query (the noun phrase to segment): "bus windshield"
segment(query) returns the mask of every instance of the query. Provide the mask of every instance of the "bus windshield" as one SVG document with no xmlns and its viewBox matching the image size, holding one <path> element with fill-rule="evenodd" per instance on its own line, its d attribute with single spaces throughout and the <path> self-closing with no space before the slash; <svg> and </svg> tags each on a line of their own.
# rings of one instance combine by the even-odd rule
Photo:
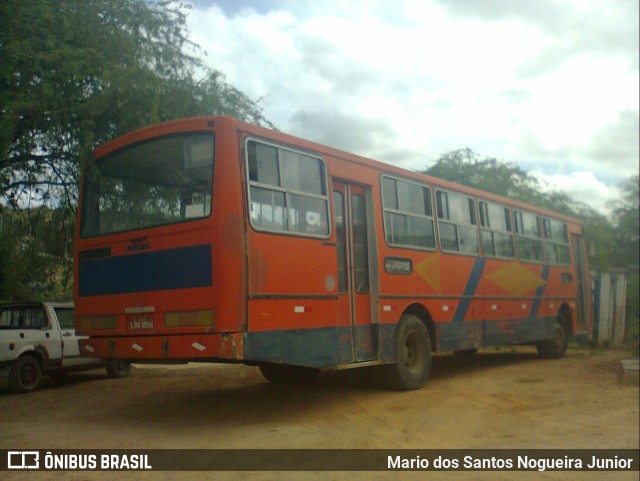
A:
<svg viewBox="0 0 640 481">
<path fill-rule="evenodd" d="M 85 174 L 80 227 L 80 235 L 84 238 L 175 223 L 207 217 L 211 213 L 214 147 L 213 133 L 198 132 L 161 137 L 131 145 L 97 160 Z"/>
</svg>

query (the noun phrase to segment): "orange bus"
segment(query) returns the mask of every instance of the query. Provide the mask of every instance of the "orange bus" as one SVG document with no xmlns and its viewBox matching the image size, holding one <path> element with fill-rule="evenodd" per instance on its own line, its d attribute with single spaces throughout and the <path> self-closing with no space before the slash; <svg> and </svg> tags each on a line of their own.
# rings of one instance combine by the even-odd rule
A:
<svg viewBox="0 0 640 481">
<path fill-rule="evenodd" d="M 90 336 L 81 345 L 83 356 L 157 362 L 202 361 L 242 363 L 259 366 L 266 379 L 275 382 L 298 382 L 312 380 L 322 370 L 379 364 L 400 389 L 418 389 L 429 376 L 432 352 L 474 353 L 483 345 L 535 344 L 542 358 L 563 357 L 570 336 L 588 338 L 591 330 L 590 283 L 582 227 L 577 220 L 516 201 L 402 169 L 223 116 L 179 120 L 151 126 L 118 138 L 98 148 L 83 175 L 75 243 L 75 307 L 78 332 Z"/>
</svg>

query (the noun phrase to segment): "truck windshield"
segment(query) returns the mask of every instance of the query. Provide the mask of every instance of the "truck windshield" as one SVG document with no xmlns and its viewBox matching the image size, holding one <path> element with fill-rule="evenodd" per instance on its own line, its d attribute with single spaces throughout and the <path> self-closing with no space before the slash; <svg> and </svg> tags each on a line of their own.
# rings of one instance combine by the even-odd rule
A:
<svg viewBox="0 0 640 481">
<path fill-rule="evenodd" d="M 199 132 L 161 137 L 132 145 L 98 159 L 90 167 L 85 175 L 81 210 L 80 235 L 84 238 L 169 224 L 207 217 L 211 213 L 214 146 L 213 134 Z"/>
</svg>

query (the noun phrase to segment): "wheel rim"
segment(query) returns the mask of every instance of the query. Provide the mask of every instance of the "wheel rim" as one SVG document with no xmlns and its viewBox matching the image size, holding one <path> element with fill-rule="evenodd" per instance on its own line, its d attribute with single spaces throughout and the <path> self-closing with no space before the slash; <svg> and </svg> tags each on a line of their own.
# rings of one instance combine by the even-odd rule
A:
<svg viewBox="0 0 640 481">
<path fill-rule="evenodd" d="M 21 379 L 24 385 L 29 385 L 35 382 L 37 375 L 36 376 L 36 371 L 34 367 L 30 365 L 27 365 L 22 368 L 20 375 L 21 373 Z"/>
<path fill-rule="evenodd" d="M 406 334 L 403 350 L 403 357 L 404 363 L 410 373 L 415 374 L 420 373 L 424 367 L 424 351 L 418 331 L 413 330 Z"/>
</svg>

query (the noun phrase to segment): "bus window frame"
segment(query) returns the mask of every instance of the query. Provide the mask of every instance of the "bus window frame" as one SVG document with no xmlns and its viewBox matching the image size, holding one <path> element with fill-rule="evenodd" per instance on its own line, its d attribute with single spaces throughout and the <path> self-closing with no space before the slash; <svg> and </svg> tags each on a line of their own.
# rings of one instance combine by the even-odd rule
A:
<svg viewBox="0 0 640 481">
<path fill-rule="evenodd" d="M 451 190 L 440 188 L 436 188 L 434 193 L 435 207 L 435 216 L 438 227 L 438 245 L 442 253 L 454 255 L 460 255 L 476 257 L 484 255 L 481 242 L 479 221 L 478 206 L 478 202 L 476 198 L 468 194 Z M 467 205 L 470 199 L 474 205 L 473 215 L 475 219 L 475 224 L 460 224 L 444 218 L 440 218 L 438 211 L 438 192 L 448 195 L 460 196 L 467 200 Z M 470 227 L 474 227 L 476 235 L 477 248 L 475 252 L 466 252 L 460 250 L 460 238 L 458 234 L 457 226 Z M 458 249 L 454 250 L 443 248 L 441 240 L 441 224 L 452 225 L 456 227 L 456 238 Z M 447 205 L 447 213 L 449 216 L 449 208 Z"/>
<path fill-rule="evenodd" d="M 436 220 L 434 215 L 433 188 L 427 184 L 388 174 L 382 173 L 379 180 L 383 230 L 385 243 L 389 247 L 422 251 L 433 252 L 437 249 L 438 244 L 436 224 Z M 431 210 L 431 216 L 421 215 L 399 209 L 391 209 L 386 207 L 385 203 L 383 183 L 384 178 L 416 185 L 422 188 L 427 188 L 429 195 L 428 199 Z M 390 242 L 387 236 L 387 229 L 386 216 L 387 212 L 394 214 L 402 215 L 408 218 L 413 217 L 430 220 L 432 224 L 434 242 L 432 247 L 428 247 L 411 244 L 405 244 Z"/>
<path fill-rule="evenodd" d="M 279 143 L 255 136 L 249 135 L 244 140 L 243 152 L 245 173 L 244 178 L 246 185 L 247 215 L 249 224 L 253 230 L 257 232 L 303 238 L 327 240 L 332 236 L 333 228 L 330 193 L 332 191 L 327 169 L 327 163 L 321 155 L 304 149 Z M 251 141 L 275 148 L 310 157 L 319 160 L 324 183 L 325 195 L 318 195 L 307 192 L 250 180 L 249 153 L 249 145 Z M 296 195 L 325 201 L 326 207 L 327 233 L 319 234 L 307 233 L 290 230 L 266 228 L 254 224 L 251 214 L 251 186 L 266 190 L 283 193 L 285 198 L 285 209 L 288 227 L 289 207 L 286 202 L 290 195 Z M 277 161 L 280 172 L 281 161 L 279 155 Z"/>
<path fill-rule="evenodd" d="M 215 132 L 208 129 L 194 129 L 174 132 L 137 140 L 91 160 L 82 172 L 82 183 L 80 187 L 80 204 L 79 238 L 83 240 L 125 234 L 152 229 L 163 228 L 170 228 L 194 222 L 200 222 L 210 220 L 213 214 L 215 197 L 215 178 L 217 141 Z M 213 154 L 211 168 L 211 177 L 209 178 L 210 194 L 209 214 L 202 216 L 182 219 L 175 221 L 143 226 L 88 235 L 84 232 L 82 223 L 86 214 L 85 207 L 86 203 L 86 198 L 92 194 L 87 191 L 89 187 L 86 180 L 88 170 L 95 167 L 99 169 L 99 164 L 105 159 L 117 154 L 133 149 L 141 145 L 164 139 L 175 137 L 186 137 L 200 134 L 210 134 L 213 145 Z"/>
<path fill-rule="evenodd" d="M 542 223 L 542 216 L 539 214 L 526 209 L 518 208 L 514 208 L 513 211 L 514 230 L 516 246 L 517 258 L 522 262 L 543 265 L 548 264 L 547 260 L 545 240 Z M 542 259 L 534 259 L 522 258 L 521 253 L 519 239 L 521 238 L 539 241 L 542 247 Z M 524 222 L 524 213 L 532 215 L 536 218 L 538 236 L 533 236 L 519 232 L 519 228 L 522 229 L 522 225 Z M 519 223 L 517 214 L 520 214 L 522 221 Z"/>
<path fill-rule="evenodd" d="M 542 231 L 544 246 L 545 257 L 548 264 L 555 266 L 559 266 L 568 267 L 573 265 L 573 262 L 571 254 L 571 247 L 568 240 L 569 236 L 568 227 L 566 223 L 556 218 L 546 216 L 541 218 L 542 222 Z M 567 248 L 567 262 L 553 261 L 548 255 L 548 249 L 550 245 L 557 247 L 562 246 Z M 561 224 L 563 228 L 563 236 L 564 240 L 560 241 L 552 237 L 551 232 L 552 232 L 551 225 L 552 221 Z"/>
<path fill-rule="evenodd" d="M 483 198 L 477 198 L 478 220 L 478 224 L 480 232 L 480 241 L 482 248 L 483 255 L 488 258 L 508 261 L 512 261 L 518 258 L 516 249 L 515 230 L 515 225 L 513 217 L 513 207 L 503 203 L 490 200 Z M 482 234 L 484 230 L 492 232 L 497 232 L 503 234 L 507 234 L 511 236 L 511 240 L 513 252 L 513 256 L 503 256 L 496 254 L 488 254 L 484 248 L 484 242 Z M 489 216 L 489 225 L 486 227 L 482 225 L 482 216 L 483 218 L 481 203 L 487 205 L 487 215 L 489 212 L 488 205 L 491 204 L 500 207 L 508 211 L 511 230 L 509 231 L 505 231 L 491 227 L 491 216 Z M 493 238 L 493 243 L 495 249 L 495 238 Z"/>
</svg>

